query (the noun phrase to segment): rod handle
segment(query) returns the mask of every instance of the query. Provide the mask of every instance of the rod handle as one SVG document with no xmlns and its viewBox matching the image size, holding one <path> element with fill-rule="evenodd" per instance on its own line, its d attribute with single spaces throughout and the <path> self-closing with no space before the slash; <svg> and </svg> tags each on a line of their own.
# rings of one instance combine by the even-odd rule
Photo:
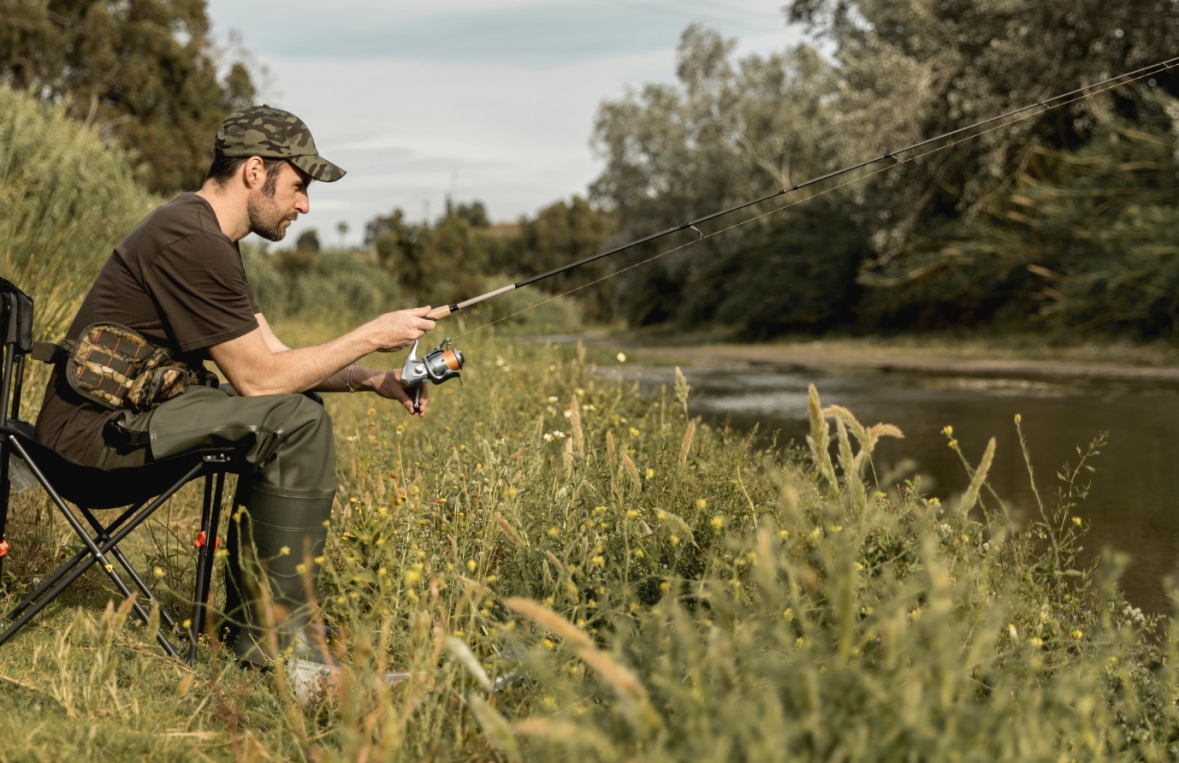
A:
<svg viewBox="0 0 1179 763">
<path fill-rule="evenodd" d="M 450 315 L 455 311 L 452 306 L 442 306 L 432 309 L 427 317 L 435 321 L 446 317 Z"/>
</svg>

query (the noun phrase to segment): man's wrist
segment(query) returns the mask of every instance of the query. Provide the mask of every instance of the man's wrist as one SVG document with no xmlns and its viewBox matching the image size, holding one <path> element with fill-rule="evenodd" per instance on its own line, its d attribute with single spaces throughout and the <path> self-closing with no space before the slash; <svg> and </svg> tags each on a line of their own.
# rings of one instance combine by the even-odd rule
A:
<svg viewBox="0 0 1179 763">
<path fill-rule="evenodd" d="M 357 365 L 352 372 L 352 380 L 351 389 L 357 392 L 370 392 L 375 390 L 377 386 L 374 379 L 383 372 Z"/>
</svg>

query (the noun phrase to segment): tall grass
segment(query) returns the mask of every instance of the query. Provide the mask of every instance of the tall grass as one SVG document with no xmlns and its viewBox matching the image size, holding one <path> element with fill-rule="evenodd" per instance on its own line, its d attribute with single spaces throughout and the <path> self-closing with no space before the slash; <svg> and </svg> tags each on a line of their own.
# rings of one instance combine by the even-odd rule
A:
<svg viewBox="0 0 1179 763">
<path fill-rule="evenodd" d="M 966 454 L 959 494 L 932 496 L 900 475 L 875 474 L 870 457 L 877 439 L 901 434 L 889 426 L 868 426 L 811 396 L 814 452 L 793 447 L 754 451 L 750 438 L 689 419 L 687 383 L 649 395 L 603 378 L 592 351 L 512 344 L 490 333 L 468 343 L 467 385 L 435 387 L 429 419 L 411 422 L 393 406 L 361 395 L 331 397 L 342 481 L 318 595 L 324 618 L 342 633 L 334 648 L 344 667 L 341 684 L 307 707 L 298 703 L 282 673 L 242 673 L 216 645 L 207 645 L 194 672 L 159 657 L 141 629 L 63 611 L 0 652 L 0 690 L 18 757 L 52 757 L 70 749 L 160 757 L 321 760 L 944 760 L 1164 760 L 1176 755 L 1176 656 L 1169 626 L 1129 608 L 1116 587 L 1119 559 L 1088 569 L 1075 561 L 1085 527 L 1074 518 L 1091 452 L 1045 504 L 1044 518 L 1022 531 L 1011 527 L 986 484 L 986 453 Z M 316 332 L 279 325 L 279 335 L 307 342 Z M 388 670 L 408 671 L 410 678 L 392 687 L 379 678 Z M 64 731 L 49 731 L 45 718 L 74 719 Z"/>
<path fill-rule="evenodd" d="M 58 340 L 98 271 L 114 247 L 148 211 L 160 201 L 137 185 L 127 153 L 113 144 L 103 142 L 97 132 L 66 117 L 63 107 L 50 106 L 0 83 L 0 274 L 34 297 L 37 307 L 35 330 L 39 338 Z"/>
</svg>

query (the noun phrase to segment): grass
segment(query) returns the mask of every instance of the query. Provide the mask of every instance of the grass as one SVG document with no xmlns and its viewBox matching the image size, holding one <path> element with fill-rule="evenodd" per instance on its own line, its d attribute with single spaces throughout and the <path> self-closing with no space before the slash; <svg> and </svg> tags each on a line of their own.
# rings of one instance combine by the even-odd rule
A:
<svg viewBox="0 0 1179 763">
<path fill-rule="evenodd" d="M 96 576 L 0 652 L 0 698 L 8 731 L 0 760 L 128 758 L 170 760 L 816 760 L 1165 760 L 1176 756 L 1179 681 L 1171 624 L 1130 609 L 1116 588 L 1121 559 L 1079 569 L 1075 558 L 1085 530 L 1074 518 L 1096 448 L 1090 448 L 1027 530 L 1015 531 L 985 483 L 988 454 L 962 454 L 972 487 L 962 496 L 931 496 L 900 474 L 875 474 L 870 455 L 878 438 L 900 434 L 887 426 L 867 427 L 813 395 L 811 444 L 755 450 L 748 435 L 708 427 L 686 416 L 687 383 L 643 397 L 636 387 L 605 381 L 578 347 L 515 344 L 488 330 L 464 339 L 466 386 L 435 387 L 429 419 L 412 422 L 393 406 L 368 396 L 332 396 L 341 483 L 318 596 L 324 617 L 343 633 L 335 649 L 346 667 L 340 687 L 307 707 L 297 702 L 282 672 L 241 672 L 216 644 L 205 644 L 195 670 L 166 660 L 123 609 L 102 608 L 109 596 Z M 66 549 L 42 499 L 28 492 L 18 500 L 6 604 Z M 166 515 L 137 550 L 178 591 L 191 566 L 196 499 L 191 494 Z M 325 336 L 322 325 L 280 324 L 279 335 L 299 344 Z M 407 670 L 412 678 L 391 688 L 378 678 L 388 669 Z M 492 694 L 486 674 L 514 679 Z"/>
<path fill-rule="evenodd" d="M 45 104 L 0 83 L 0 225 L 0 274 L 36 299 L 38 339 L 58 340 L 100 268 L 115 246 L 148 211 L 161 201 L 138 186 L 125 151 L 101 141 L 98 130 L 84 126 L 66 116 L 64 107 Z"/>
</svg>

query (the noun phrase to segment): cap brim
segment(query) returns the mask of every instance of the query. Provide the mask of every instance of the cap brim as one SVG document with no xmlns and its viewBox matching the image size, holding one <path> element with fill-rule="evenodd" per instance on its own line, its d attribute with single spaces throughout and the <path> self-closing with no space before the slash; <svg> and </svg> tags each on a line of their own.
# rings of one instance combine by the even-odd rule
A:
<svg viewBox="0 0 1179 763">
<path fill-rule="evenodd" d="M 324 182 L 333 182 L 343 177 L 346 173 L 343 169 L 318 155 L 289 157 L 289 161 L 315 179 Z"/>
</svg>

